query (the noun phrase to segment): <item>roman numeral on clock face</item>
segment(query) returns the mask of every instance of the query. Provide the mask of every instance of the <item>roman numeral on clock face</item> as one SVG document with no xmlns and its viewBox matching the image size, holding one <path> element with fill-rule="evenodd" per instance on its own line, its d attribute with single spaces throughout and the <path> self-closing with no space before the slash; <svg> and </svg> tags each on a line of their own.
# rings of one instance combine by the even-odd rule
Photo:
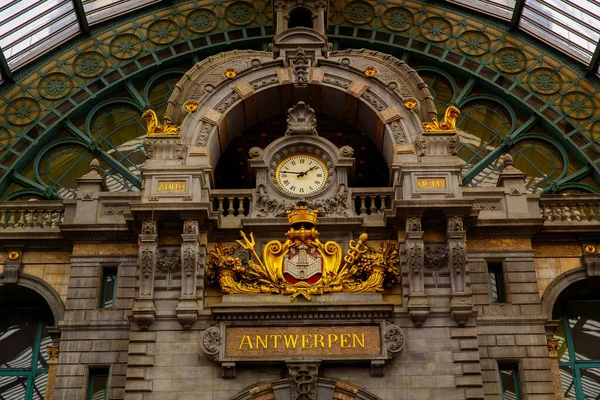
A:
<svg viewBox="0 0 600 400">
<path fill-rule="evenodd" d="M 317 193 L 325 186 L 328 176 L 328 171 L 325 163 L 313 154 L 295 154 L 283 159 L 277 164 L 275 172 L 276 183 L 279 188 L 283 190 L 286 194 L 296 196 L 309 196 Z"/>
</svg>

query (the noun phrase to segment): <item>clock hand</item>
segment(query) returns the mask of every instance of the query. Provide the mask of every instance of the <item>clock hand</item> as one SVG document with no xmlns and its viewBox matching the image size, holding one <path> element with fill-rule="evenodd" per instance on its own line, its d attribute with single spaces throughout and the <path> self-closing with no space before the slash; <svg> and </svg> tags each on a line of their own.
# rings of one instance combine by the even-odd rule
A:
<svg viewBox="0 0 600 400">
<path fill-rule="evenodd" d="M 282 173 L 295 174 L 299 176 L 303 176 L 304 173 L 302 172 L 285 171 L 281 171 Z"/>
</svg>

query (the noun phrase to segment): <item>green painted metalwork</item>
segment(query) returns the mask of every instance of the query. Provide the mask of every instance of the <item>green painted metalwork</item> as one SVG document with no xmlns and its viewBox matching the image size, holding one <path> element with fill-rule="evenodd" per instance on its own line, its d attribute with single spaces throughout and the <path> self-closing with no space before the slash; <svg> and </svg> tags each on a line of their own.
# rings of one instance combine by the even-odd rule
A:
<svg viewBox="0 0 600 400">
<path fill-rule="evenodd" d="M 511 365 L 507 366 L 503 365 L 499 365 L 499 372 L 500 392 L 502 400 L 520 400 L 521 398 L 519 382 L 518 375 L 518 367 Z M 505 375 L 506 379 L 509 381 L 510 387 L 505 387 L 503 375 Z"/>
<path fill-rule="evenodd" d="M 104 163 L 104 173 L 125 190 L 139 189 L 139 165 L 134 152 L 121 152 L 111 145 L 110 132 L 92 135 L 87 126 L 76 123 L 84 116 L 106 111 L 99 104 L 116 96 L 125 98 L 140 111 L 150 106 L 156 108 L 157 104 L 150 101 L 148 83 L 160 78 L 162 71 L 171 71 L 227 49 L 236 48 L 265 49 L 273 34 L 271 3 L 262 0 L 253 2 L 237 1 L 187 1 L 148 7 L 135 14 L 127 21 L 93 27 L 90 37 L 73 41 L 70 47 L 60 49 L 15 76 L 15 83 L 0 86 L 0 191 L 4 200 L 32 193 L 53 198 L 72 194 L 73 187 L 45 178 L 39 169 L 55 147 L 48 145 L 56 139 L 70 136 L 78 141 L 72 143 L 86 160 L 97 157 Z M 337 48 L 366 47 L 377 49 L 407 60 L 412 65 L 434 71 L 447 71 L 446 80 L 454 75 L 465 77 L 467 84 L 460 88 L 452 83 L 453 98 L 464 104 L 481 98 L 482 92 L 488 94 L 487 100 L 505 109 L 510 116 L 511 131 L 501 136 L 505 139 L 490 154 L 482 154 L 474 164 L 475 171 L 465 171 L 465 183 L 477 186 L 479 173 L 492 177 L 498 170 L 498 156 L 520 144 L 514 134 L 522 123 L 534 117 L 535 125 L 529 130 L 543 135 L 558 154 L 557 165 L 561 164 L 560 180 L 537 182 L 535 190 L 554 191 L 582 189 L 597 192 L 600 184 L 600 79 L 585 76 L 585 69 L 553 50 L 528 41 L 527 35 L 510 31 L 509 24 L 448 4 L 423 1 L 349 1 L 335 0 L 330 2 L 329 36 Z M 594 180 L 595 186 L 577 183 L 583 177 Z M 587 174 L 569 178 L 569 173 L 584 170 Z M 515 148 L 514 153 L 523 154 L 523 149 Z M 521 129 L 517 136 L 529 133 Z"/>
</svg>

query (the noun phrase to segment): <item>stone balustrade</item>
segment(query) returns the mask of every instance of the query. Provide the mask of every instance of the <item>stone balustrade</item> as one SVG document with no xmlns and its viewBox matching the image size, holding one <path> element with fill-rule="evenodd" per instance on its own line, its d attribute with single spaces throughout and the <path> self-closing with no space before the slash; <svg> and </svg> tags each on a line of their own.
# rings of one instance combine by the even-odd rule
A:
<svg viewBox="0 0 600 400">
<path fill-rule="evenodd" d="M 382 213 L 386 209 L 391 208 L 391 204 L 393 197 L 393 191 L 391 187 L 384 187 L 380 188 L 352 188 L 352 200 L 354 207 L 355 214 L 361 216 L 373 215 Z"/>
<path fill-rule="evenodd" d="M 251 213 L 252 195 L 253 189 L 215 189 L 211 191 L 210 199 L 212 204 L 212 209 L 213 213 L 227 217 L 240 217 L 247 216 Z"/>
<path fill-rule="evenodd" d="M 546 224 L 577 223 L 589 224 L 591 223 L 596 224 L 600 223 L 600 195 L 580 195 L 570 194 L 568 195 L 542 195 L 540 199 L 540 210 Z"/>
<path fill-rule="evenodd" d="M 52 229 L 58 229 L 57 225 L 63 222 L 64 214 L 64 206 L 62 201 L 28 201 L 26 202 L 12 202 L 0 203 L 0 230 L 14 230 L 35 229 L 39 230 Z"/>
</svg>

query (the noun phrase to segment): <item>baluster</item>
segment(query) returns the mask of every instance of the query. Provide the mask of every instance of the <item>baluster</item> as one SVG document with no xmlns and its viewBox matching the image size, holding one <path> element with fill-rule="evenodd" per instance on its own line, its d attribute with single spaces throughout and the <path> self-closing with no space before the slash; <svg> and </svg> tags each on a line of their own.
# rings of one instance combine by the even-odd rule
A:
<svg viewBox="0 0 600 400">
<path fill-rule="evenodd" d="M 9 209 L 9 214 L 8 227 L 9 229 L 13 229 L 15 225 L 15 217 L 16 211 L 10 211 Z"/>
<path fill-rule="evenodd" d="M 2 209 L 4 210 L 0 210 L 0 229 L 5 229 L 6 227 L 6 210 Z"/>
<path fill-rule="evenodd" d="M 61 212 L 53 211 L 51 215 L 50 227 L 53 228 L 55 228 L 57 224 L 62 222 L 62 210 Z"/>
<path fill-rule="evenodd" d="M 35 211 L 34 211 L 32 216 L 33 220 L 33 227 L 37 228 L 41 228 L 42 227 L 42 223 L 43 211 L 41 210 L 37 210 Z"/>
<path fill-rule="evenodd" d="M 582 220 L 581 207 L 581 203 L 577 203 L 571 208 L 572 212 L 572 218 L 574 221 L 581 222 Z"/>
<path fill-rule="evenodd" d="M 546 205 L 542 207 L 542 215 L 545 221 L 551 222 L 552 220 L 552 211 L 550 206 L 546 204 Z"/>
<path fill-rule="evenodd" d="M 559 221 L 561 221 L 561 211 L 557 204 L 551 204 L 552 210 L 552 222 Z"/>
<path fill-rule="evenodd" d="M 238 216 L 244 216 L 245 214 L 244 206 L 244 202 L 242 197 L 238 197 L 238 203 L 239 201 L 237 212 Z"/>
<path fill-rule="evenodd" d="M 377 213 L 376 201 L 378 197 L 378 196 L 374 195 L 376 196 L 370 196 L 371 205 L 370 206 L 370 214 L 372 215 L 376 213 Z"/>
<path fill-rule="evenodd" d="M 41 210 L 42 214 L 41 227 L 44 229 L 48 227 L 49 227 L 50 222 L 51 212 L 50 210 Z"/>
<path fill-rule="evenodd" d="M 599 222 L 600 219 L 599 212 L 598 204 L 594 203 L 593 203 L 588 204 L 588 205 L 590 212 L 589 221 L 592 222 Z"/>
<path fill-rule="evenodd" d="M 234 197 L 228 197 L 229 204 L 228 207 L 228 216 L 233 216 L 234 214 L 235 209 L 234 206 Z"/>
<path fill-rule="evenodd" d="M 15 226 L 16 229 L 20 229 L 23 228 L 28 217 L 27 216 L 27 211 L 23 210 L 19 210 L 20 212 L 19 218 Z"/>
<path fill-rule="evenodd" d="M 359 197 L 360 201 L 360 215 L 366 215 L 366 209 L 367 211 L 366 204 L 365 200 L 366 200 L 365 196 L 361 196 Z"/>
<path fill-rule="evenodd" d="M 218 200 L 218 207 L 217 211 L 218 211 L 220 215 L 223 215 L 224 211 L 223 204 L 224 200 L 223 197 L 219 197 Z"/>
<path fill-rule="evenodd" d="M 568 206 L 563 206 L 563 216 L 562 220 L 566 222 L 570 222 L 572 221 L 571 216 L 571 208 Z"/>
</svg>

